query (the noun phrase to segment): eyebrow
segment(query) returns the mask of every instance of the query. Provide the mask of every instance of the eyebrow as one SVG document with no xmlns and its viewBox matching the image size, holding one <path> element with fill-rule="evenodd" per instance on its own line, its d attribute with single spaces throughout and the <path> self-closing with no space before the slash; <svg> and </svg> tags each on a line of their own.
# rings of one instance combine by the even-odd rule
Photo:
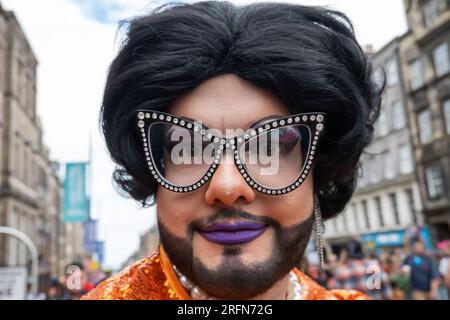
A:
<svg viewBox="0 0 450 320">
<path fill-rule="evenodd" d="M 254 128 L 258 126 L 266 123 L 276 119 L 279 118 L 284 117 L 280 115 L 270 115 L 265 117 L 264 117 L 253 122 L 249 123 L 248 127 L 250 128 Z"/>
<path fill-rule="evenodd" d="M 247 128 L 254 128 L 261 125 L 276 119 L 284 117 L 281 115 L 270 115 L 259 119 L 252 122 L 248 122 L 247 124 Z M 198 119 L 194 119 L 186 116 L 182 116 L 179 118 L 183 118 L 192 122 L 196 122 L 200 121 Z M 204 126 L 207 130 L 208 129 L 210 128 L 202 122 L 203 128 Z"/>
</svg>

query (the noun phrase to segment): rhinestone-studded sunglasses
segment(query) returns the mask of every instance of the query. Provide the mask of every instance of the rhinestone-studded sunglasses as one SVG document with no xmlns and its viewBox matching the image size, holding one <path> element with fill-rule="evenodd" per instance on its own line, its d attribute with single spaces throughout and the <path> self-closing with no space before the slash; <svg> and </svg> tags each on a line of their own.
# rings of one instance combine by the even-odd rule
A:
<svg viewBox="0 0 450 320">
<path fill-rule="evenodd" d="M 245 181 L 254 189 L 259 192 L 270 195 L 279 195 L 288 193 L 299 187 L 306 179 L 312 167 L 313 160 L 321 137 L 324 131 L 325 114 L 318 112 L 303 113 L 272 119 L 234 135 L 230 138 L 223 137 L 221 132 L 207 127 L 199 122 L 157 111 L 149 110 L 138 110 L 137 115 L 137 124 L 143 145 L 143 149 L 147 165 L 154 179 L 162 186 L 169 190 L 176 192 L 190 192 L 201 188 L 212 176 L 224 159 L 227 152 L 231 153 L 233 161 Z"/>
</svg>

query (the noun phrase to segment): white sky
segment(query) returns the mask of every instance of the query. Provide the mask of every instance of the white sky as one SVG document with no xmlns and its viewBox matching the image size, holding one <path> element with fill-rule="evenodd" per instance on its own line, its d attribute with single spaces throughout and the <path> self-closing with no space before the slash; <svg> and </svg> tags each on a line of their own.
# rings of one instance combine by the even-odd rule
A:
<svg viewBox="0 0 450 320">
<path fill-rule="evenodd" d="M 93 195 L 92 216 L 100 220 L 100 239 L 105 240 L 105 263 L 107 267 L 117 268 L 138 247 L 139 235 L 155 223 L 155 209 L 140 209 L 134 201 L 119 196 L 113 188 L 111 183 L 112 163 L 108 156 L 98 128 L 98 115 L 108 66 L 116 53 L 117 44 L 116 39 L 117 21 L 141 13 L 152 7 L 166 1 L 124 0 L 0 0 L 4 8 L 15 12 L 39 61 L 38 74 L 38 111 L 43 123 L 45 144 L 50 148 L 51 158 L 61 162 L 88 160 L 89 133 L 93 135 Z M 378 49 L 395 37 L 406 31 L 402 0 L 340 0 L 328 1 L 298 0 L 293 2 L 308 5 L 326 5 L 348 14 L 354 24 L 360 44 L 372 44 Z M 248 3 L 257 1 L 236 0 L 235 3 Z M 100 14 L 99 8 L 106 9 L 106 17 Z"/>
</svg>

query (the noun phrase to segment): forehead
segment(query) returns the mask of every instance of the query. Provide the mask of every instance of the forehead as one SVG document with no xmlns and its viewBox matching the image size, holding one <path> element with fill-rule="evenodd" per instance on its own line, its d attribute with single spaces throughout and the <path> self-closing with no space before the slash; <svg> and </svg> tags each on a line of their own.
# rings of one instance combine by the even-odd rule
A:
<svg viewBox="0 0 450 320">
<path fill-rule="evenodd" d="M 236 128 L 246 129 L 253 123 L 263 118 L 271 116 L 280 116 L 289 115 L 289 112 L 279 99 L 270 93 L 233 74 L 228 74 L 209 79 L 187 94 L 181 97 L 168 108 L 168 112 L 177 116 L 186 117 L 201 121 L 209 127 L 223 130 L 226 129 Z"/>
</svg>

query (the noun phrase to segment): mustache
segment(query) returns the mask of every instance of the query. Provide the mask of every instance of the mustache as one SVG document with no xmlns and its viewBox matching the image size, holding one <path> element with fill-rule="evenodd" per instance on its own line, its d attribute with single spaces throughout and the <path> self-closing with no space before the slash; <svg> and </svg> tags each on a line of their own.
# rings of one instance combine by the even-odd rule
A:
<svg viewBox="0 0 450 320">
<path fill-rule="evenodd" d="M 261 216 L 255 215 L 240 209 L 230 208 L 219 208 L 211 215 L 207 217 L 195 220 L 190 223 L 190 229 L 201 229 L 207 226 L 220 221 L 232 219 L 250 221 L 261 223 L 277 227 L 280 227 L 280 225 L 277 221 L 270 217 L 266 216 Z"/>
</svg>

